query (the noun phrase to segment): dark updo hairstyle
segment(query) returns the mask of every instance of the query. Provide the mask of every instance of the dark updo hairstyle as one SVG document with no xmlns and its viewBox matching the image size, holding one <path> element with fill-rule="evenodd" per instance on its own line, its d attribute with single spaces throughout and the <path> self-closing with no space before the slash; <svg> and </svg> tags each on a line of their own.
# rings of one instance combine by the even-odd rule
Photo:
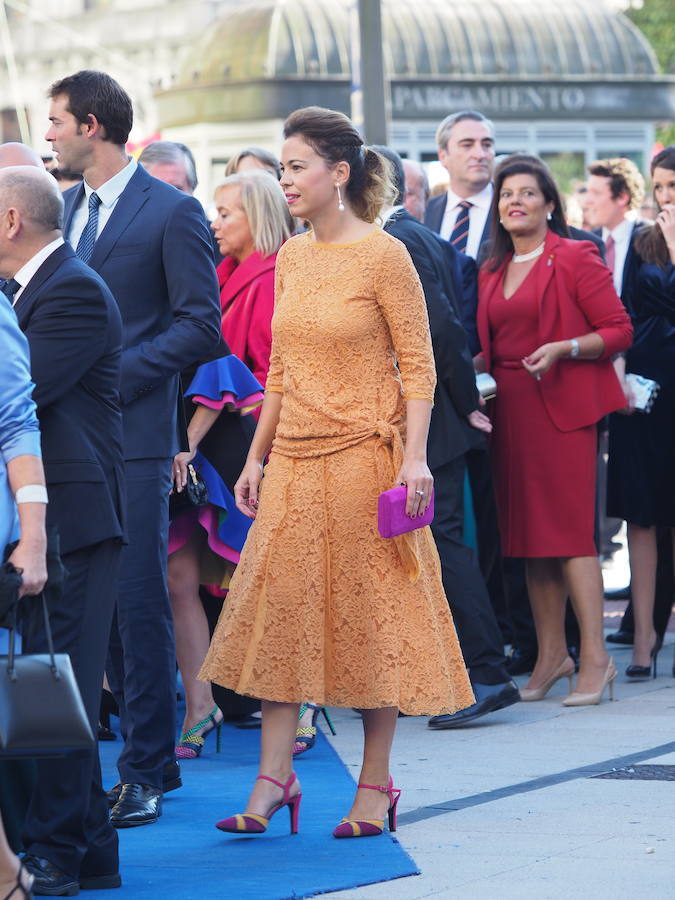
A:
<svg viewBox="0 0 675 900">
<path fill-rule="evenodd" d="M 640 257 L 647 263 L 653 263 L 665 268 L 670 261 L 670 256 L 664 235 L 661 228 L 656 224 L 641 229 L 635 238 L 635 247 Z M 652 177 L 657 167 L 667 169 L 675 172 L 675 145 L 671 145 L 654 156 L 650 165 L 650 170 Z"/>
<path fill-rule="evenodd" d="M 569 232 L 565 219 L 561 198 L 551 172 L 542 160 L 536 156 L 524 154 L 514 154 L 505 158 L 498 166 L 495 172 L 493 197 L 491 208 L 492 225 L 486 266 L 491 271 L 495 271 L 501 266 L 508 254 L 513 251 L 513 243 L 509 234 L 500 222 L 499 209 L 499 198 L 504 181 L 512 175 L 525 174 L 534 176 L 543 195 L 546 203 L 552 203 L 551 219 L 548 223 L 548 227 L 557 234 L 565 238 L 569 237 Z"/>
<path fill-rule="evenodd" d="M 321 157 L 332 166 L 343 161 L 349 164 L 350 173 L 345 192 L 352 209 L 359 218 L 370 223 L 374 222 L 384 206 L 391 202 L 395 194 L 392 182 L 389 163 L 380 154 L 369 148 L 364 147 L 362 138 L 350 119 L 341 112 L 325 108 L 313 106 L 296 110 L 286 119 L 283 129 L 284 139 L 298 135 Z"/>
</svg>

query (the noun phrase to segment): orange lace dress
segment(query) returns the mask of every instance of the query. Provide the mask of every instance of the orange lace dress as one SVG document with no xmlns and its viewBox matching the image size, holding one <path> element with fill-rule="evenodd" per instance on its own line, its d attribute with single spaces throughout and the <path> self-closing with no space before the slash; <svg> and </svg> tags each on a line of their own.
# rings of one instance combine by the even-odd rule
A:
<svg viewBox="0 0 675 900">
<path fill-rule="evenodd" d="M 425 303 L 418 276 L 402 243 L 378 229 L 352 244 L 324 245 L 303 233 L 284 244 L 277 260 L 272 352 L 266 389 L 283 393 L 280 418 L 261 488 L 260 503 L 200 676 L 243 694 L 278 701 L 369 708 L 394 706 L 409 714 L 447 714 L 470 705 L 474 700 L 441 580 L 438 556 L 429 527 L 392 540 L 380 538 L 377 526 L 377 495 L 393 486 L 402 460 L 406 397 L 434 399 L 435 370 Z"/>
</svg>

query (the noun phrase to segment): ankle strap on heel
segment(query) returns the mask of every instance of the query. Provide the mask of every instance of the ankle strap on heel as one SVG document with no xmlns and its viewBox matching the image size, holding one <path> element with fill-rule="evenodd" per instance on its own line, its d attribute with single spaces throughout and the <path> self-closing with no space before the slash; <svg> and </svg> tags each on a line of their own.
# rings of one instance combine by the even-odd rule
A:
<svg viewBox="0 0 675 900">
<path fill-rule="evenodd" d="M 290 789 L 296 781 L 297 777 L 295 772 L 292 772 L 285 784 L 269 776 L 262 774 L 257 776 L 256 780 L 266 780 L 276 785 L 284 791 L 284 795 L 283 799 L 284 803 L 288 801 Z"/>
</svg>

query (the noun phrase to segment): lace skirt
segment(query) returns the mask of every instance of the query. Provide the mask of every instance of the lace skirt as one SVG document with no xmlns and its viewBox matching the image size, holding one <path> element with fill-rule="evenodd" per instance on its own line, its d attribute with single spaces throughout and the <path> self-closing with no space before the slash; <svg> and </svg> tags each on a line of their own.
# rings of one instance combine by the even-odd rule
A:
<svg viewBox="0 0 675 900">
<path fill-rule="evenodd" d="M 265 470 L 258 515 L 250 531 L 200 677 L 247 695 L 285 703 L 309 700 L 322 705 L 373 708 L 393 706 L 413 715 L 451 713 L 472 704 L 474 700 L 441 580 L 438 556 L 429 528 L 419 532 L 417 547 L 421 575 L 413 583 L 405 569 L 394 541 L 380 538 L 377 528 L 378 486 L 375 439 L 336 453 L 304 460 L 272 454 Z"/>
</svg>

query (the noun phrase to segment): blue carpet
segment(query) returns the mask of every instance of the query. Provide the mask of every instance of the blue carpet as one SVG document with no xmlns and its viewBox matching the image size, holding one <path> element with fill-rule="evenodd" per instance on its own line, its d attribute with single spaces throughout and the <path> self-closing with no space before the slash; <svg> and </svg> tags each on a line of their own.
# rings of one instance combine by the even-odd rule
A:
<svg viewBox="0 0 675 900">
<path fill-rule="evenodd" d="M 290 836 L 288 811 L 282 810 L 272 820 L 268 833 L 253 837 L 239 837 L 218 832 L 213 823 L 243 809 L 256 773 L 260 732 L 224 726 L 220 756 L 215 751 L 215 735 L 209 735 L 202 758 L 181 763 L 184 787 L 165 796 L 162 818 L 154 825 L 119 831 L 123 890 L 97 892 L 97 898 L 180 898 L 184 900 L 240 900 L 283 900 L 299 898 L 420 874 L 414 862 L 392 836 L 338 841 L 331 836 L 332 829 L 349 807 L 354 790 L 353 779 L 327 740 L 320 734 L 315 747 L 295 763 L 303 791 L 299 835 Z M 115 763 L 121 745 L 119 741 L 100 744 L 105 787 L 117 782 Z"/>
</svg>

